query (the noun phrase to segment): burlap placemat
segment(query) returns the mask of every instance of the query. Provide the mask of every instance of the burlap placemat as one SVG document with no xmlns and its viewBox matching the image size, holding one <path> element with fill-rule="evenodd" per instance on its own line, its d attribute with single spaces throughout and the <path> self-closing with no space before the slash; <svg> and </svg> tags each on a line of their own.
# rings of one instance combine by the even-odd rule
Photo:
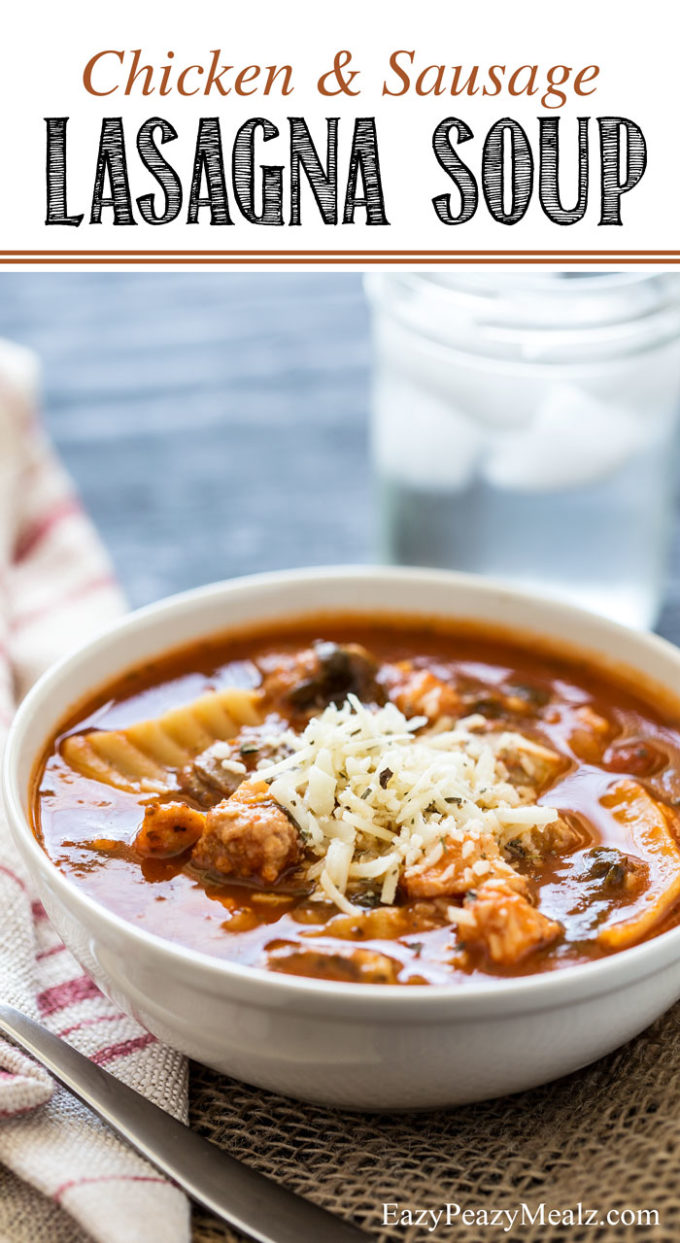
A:
<svg viewBox="0 0 680 1243">
<path fill-rule="evenodd" d="M 450 1240 L 471 1243 L 513 1238 L 544 1243 L 596 1243 L 606 1240 L 642 1240 L 670 1243 L 680 1237 L 680 1004 L 634 1041 L 586 1070 L 522 1095 L 445 1111 L 406 1115 L 351 1115 L 299 1103 L 237 1083 L 198 1066 L 192 1068 L 191 1125 L 232 1154 L 334 1212 L 352 1218 L 380 1243 Z M 392 1202 L 413 1210 L 439 1210 L 449 1202 L 474 1211 L 515 1210 L 525 1203 L 533 1214 L 544 1203 L 546 1219 L 503 1230 L 509 1223 L 465 1225 L 460 1219 L 429 1232 L 426 1225 L 383 1225 L 383 1204 Z M 657 1210 L 659 1224 L 578 1224 L 578 1202 L 599 1219 L 612 1210 Z M 194 1213 L 194 1243 L 242 1243 L 242 1238 L 203 1213 Z M 574 1223 L 549 1224 L 547 1213 L 552 1210 L 574 1210 Z"/>
</svg>

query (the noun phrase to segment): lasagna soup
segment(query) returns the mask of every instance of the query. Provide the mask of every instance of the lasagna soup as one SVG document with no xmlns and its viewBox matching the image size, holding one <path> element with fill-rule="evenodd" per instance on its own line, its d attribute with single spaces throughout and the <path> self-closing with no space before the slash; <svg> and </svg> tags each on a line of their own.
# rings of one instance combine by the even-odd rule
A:
<svg viewBox="0 0 680 1243">
<path fill-rule="evenodd" d="M 34 832 L 53 861 L 97 901 L 142 928 L 196 950 L 272 971 L 337 981 L 378 984 L 447 984 L 547 971 L 621 951 L 677 923 L 680 906 L 680 733 L 664 714 L 603 671 L 493 634 L 347 616 L 222 637 L 176 651 L 129 673 L 81 707 L 50 742 L 34 777 Z"/>
</svg>

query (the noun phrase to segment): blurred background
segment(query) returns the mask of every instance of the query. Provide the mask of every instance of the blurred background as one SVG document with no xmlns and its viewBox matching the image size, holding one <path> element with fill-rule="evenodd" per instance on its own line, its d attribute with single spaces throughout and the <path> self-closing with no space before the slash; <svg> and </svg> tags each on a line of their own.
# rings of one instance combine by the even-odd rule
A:
<svg viewBox="0 0 680 1243">
<path fill-rule="evenodd" d="M 369 339 L 368 313 L 359 276 L 307 274 L 31 273 L 0 275 L 0 334 L 36 350 L 43 368 L 45 418 L 50 433 L 108 547 L 131 605 L 142 605 L 168 593 L 224 577 L 284 567 L 371 559 L 373 534 L 367 442 Z"/>
<path fill-rule="evenodd" d="M 616 347 L 612 353 L 611 306 L 595 311 L 598 331 L 606 319 L 608 360 L 598 384 L 546 381 L 548 363 L 525 316 L 520 367 L 513 352 L 524 303 L 496 311 L 492 330 L 460 303 L 439 304 L 446 278 L 431 277 L 424 302 L 414 295 L 413 274 L 376 281 L 370 295 L 378 310 L 377 353 L 372 363 L 370 310 L 360 275 L 347 273 L 57 273 L 0 274 L 0 334 L 33 349 L 42 361 L 46 425 L 106 543 L 132 606 L 221 577 L 294 566 L 387 559 L 503 573 L 589 602 L 636 625 L 657 621 L 660 632 L 680 642 L 680 537 L 675 436 L 680 382 L 679 328 L 667 329 L 663 348 L 673 336 L 673 356 L 647 351 L 643 367 L 625 324 L 652 323 L 659 342 L 659 294 L 652 307 L 616 315 Z M 453 356 L 446 331 L 465 318 L 467 372 Z M 572 367 L 575 335 L 589 328 L 581 319 L 562 333 L 559 367 Z M 377 366 L 374 469 L 369 448 L 371 370 Z M 616 593 L 622 585 L 644 595 L 629 617 Z M 514 433 L 531 418 L 528 443 Z M 567 568 L 559 582 L 551 584 L 557 565 Z M 588 584 L 578 581 L 587 562 Z M 454 421 L 462 401 L 465 420 Z"/>
</svg>

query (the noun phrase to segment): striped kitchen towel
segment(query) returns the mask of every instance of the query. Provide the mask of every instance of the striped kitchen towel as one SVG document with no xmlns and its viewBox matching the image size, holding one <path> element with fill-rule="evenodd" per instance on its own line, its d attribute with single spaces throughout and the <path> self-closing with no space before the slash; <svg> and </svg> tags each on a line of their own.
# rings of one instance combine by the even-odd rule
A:
<svg viewBox="0 0 680 1243">
<path fill-rule="evenodd" d="M 124 604 L 101 546 L 43 432 L 36 413 L 36 365 L 29 352 L 0 341 L 0 750 L 17 701 L 44 667 L 116 616 Z M 0 1042 L 0 1243 L 79 1243 L 89 1237 L 104 1243 L 185 1242 L 189 1233 L 187 1199 L 37 1066 L 8 1043 Z M 30 879 L 15 851 L 0 812 L 0 998 L 19 1007 L 177 1117 L 186 1115 L 186 1068 L 183 1058 L 160 1044 L 105 999 L 57 937 L 33 893 Z"/>
</svg>

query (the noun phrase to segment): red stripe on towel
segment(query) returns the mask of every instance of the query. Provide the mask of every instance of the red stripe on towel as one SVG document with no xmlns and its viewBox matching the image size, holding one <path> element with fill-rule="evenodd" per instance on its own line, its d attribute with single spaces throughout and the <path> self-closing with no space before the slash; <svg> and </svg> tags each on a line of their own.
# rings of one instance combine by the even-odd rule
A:
<svg viewBox="0 0 680 1243">
<path fill-rule="evenodd" d="M 42 1015 L 49 1015 L 74 1004 L 101 996 L 95 983 L 86 974 L 49 988 L 38 994 L 37 1001 L 38 1007 Z"/>
<path fill-rule="evenodd" d="M 101 1065 L 118 1057 L 126 1056 L 156 1042 L 156 1038 L 149 1033 L 129 1039 L 101 1049 L 90 1058 L 93 1063 Z"/>
<path fill-rule="evenodd" d="M 160 1176 L 127 1175 L 113 1175 L 94 1177 L 85 1177 L 68 1181 L 60 1186 L 53 1194 L 53 1200 L 59 1202 L 66 1192 L 72 1189 L 90 1183 L 118 1181 L 163 1184 L 173 1186 L 169 1181 Z"/>
<path fill-rule="evenodd" d="M 38 519 L 20 536 L 14 551 L 14 562 L 19 563 L 27 558 L 63 519 L 82 513 L 82 508 L 76 497 L 68 496 L 63 498 L 50 510 Z"/>
<path fill-rule="evenodd" d="M 111 588 L 117 583 L 111 572 L 96 577 L 75 588 L 57 600 L 51 599 L 32 610 L 12 619 L 12 627 L 15 631 L 32 624 L 51 612 L 58 611 L 90 594 L 105 588 Z"/>
<path fill-rule="evenodd" d="M 105 1022 L 117 1022 L 129 1017 L 122 1012 L 116 1012 L 111 1014 L 102 1014 L 73 1024 L 57 1033 L 60 1037 L 64 1038 L 76 1031 Z"/>
<path fill-rule="evenodd" d="M 60 943 L 37 953 L 36 958 L 37 961 L 41 961 L 58 953 L 65 951 L 66 946 Z"/>
<path fill-rule="evenodd" d="M 19 876 L 12 870 L 4 864 L 0 864 L 0 873 L 5 875 L 12 880 L 25 892 L 26 890 L 26 886 L 22 878 Z"/>
</svg>

